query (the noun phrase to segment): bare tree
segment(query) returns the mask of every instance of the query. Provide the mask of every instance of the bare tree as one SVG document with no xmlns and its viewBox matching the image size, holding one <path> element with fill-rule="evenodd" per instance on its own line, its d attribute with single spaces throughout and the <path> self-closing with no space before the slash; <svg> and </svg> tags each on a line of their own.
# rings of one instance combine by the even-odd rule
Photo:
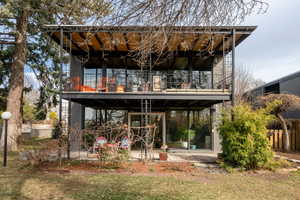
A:
<svg viewBox="0 0 300 200">
<path fill-rule="evenodd" d="M 273 110 L 272 111 L 275 115 L 279 121 L 282 126 L 284 135 L 285 142 L 284 145 L 284 150 L 288 152 L 289 150 L 290 152 L 290 140 L 288 128 L 287 123 L 282 114 L 288 111 L 289 111 L 300 108 L 300 97 L 292 94 L 271 94 L 262 97 L 261 96 L 259 100 L 265 105 L 271 102 L 272 102 L 276 101 L 277 103 Z"/>
<path fill-rule="evenodd" d="M 237 104 L 238 104 L 244 101 L 246 94 L 246 92 L 250 90 L 260 86 L 264 84 L 264 82 L 263 81 L 259 79 L 255 79 L 254 75 L 253 74 L 247 66 L 243 65 L 242 65 L 237 68 L 236 73 L 235 85 L 236 85 L 235 91 L 235 95 Z"/>
</svg>

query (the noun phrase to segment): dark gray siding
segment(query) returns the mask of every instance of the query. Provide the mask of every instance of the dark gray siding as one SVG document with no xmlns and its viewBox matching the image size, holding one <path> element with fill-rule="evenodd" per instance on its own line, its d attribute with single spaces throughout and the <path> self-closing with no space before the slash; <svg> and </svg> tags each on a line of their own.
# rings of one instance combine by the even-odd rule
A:
<svg viewBox="0 0 300 200">
<path fill-rule="evenodd" d="M 79 103 L 72 102 L 71 105 L 71 127 L 75 127 L 74 126 L 82 128 L 82 107 Z M 73 77 L 82 77 L 82 68 L 80 60 L 73 56 L 72 56 L 70 68 L 70 76 Z"/>
<path fill-rule="evenodd" d="M 280 82 L 280 92 L 281 94 L 285 93 L 292 94 L 299 96 L 300 96 L 300 75 L 297 77 L 293 77 L 292 79 L 288 79 Z M 300 119 L 300 108 L 299 108 L 292 111 L 287 112 L 285 115 L 286 118 L 296 119 Z"/>
</svg>

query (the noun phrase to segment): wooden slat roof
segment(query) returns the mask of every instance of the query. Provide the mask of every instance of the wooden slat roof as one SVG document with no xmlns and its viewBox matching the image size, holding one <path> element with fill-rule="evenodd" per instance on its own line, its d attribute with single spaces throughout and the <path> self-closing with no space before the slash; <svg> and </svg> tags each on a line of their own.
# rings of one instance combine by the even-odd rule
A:
<svg viewBox="0 0 300 200">
<path fill-rule="evenodd" d="M 161 37 L 157 37 L 154 42 L 157 47 L 163 43 L 164 34 L 161 27 L 128 26 L 115 27 L 113 26 L 95 26 L 73 25 L 45 25 L 43 28 L 53 39 L 59 43 L 61 35 L 60 33 L 61 29 L 63 33 L 64 48 L 70 50 L 79 54 L 89 51 L 97 52 L 100 51 L 107 51 L 111 52 L 116 51 L 121 52 L 134 51 L 138 49 L 141 45 L 142 38 L 147 34 L 155 32 L 162 35 Z M 229 51 L 232 47 L 232 30 L 235 29 L 236 33 L 236 45 L 237 45 L 250 35 L 256 28 L 256 26 L 216 26 L 212 27 L 198 26 L 200 27 L 192 26 L 179 27 L 176 26 L 172 27 L 166 27 L 170 33 L 168 36 L 165 51 L 171 52 L 176 51 L 198 51 L 203 52 L 207 51 L 214 52 L 223 52 L 223 44 L 224 40 Z"/>
</svg>

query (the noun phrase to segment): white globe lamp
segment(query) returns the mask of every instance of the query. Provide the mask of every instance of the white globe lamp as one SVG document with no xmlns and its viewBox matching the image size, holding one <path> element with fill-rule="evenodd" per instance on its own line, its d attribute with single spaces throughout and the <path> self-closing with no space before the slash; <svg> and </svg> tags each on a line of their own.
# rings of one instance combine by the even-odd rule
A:
<svg viewBox="0 0 300 200">
<path fill-rule="evenodd" d="M 11 118 L 12 114 L 9 112 L 4 112 L 1 114 L 1 118 L 5 120 L 7 120 Z"/>
</svg>

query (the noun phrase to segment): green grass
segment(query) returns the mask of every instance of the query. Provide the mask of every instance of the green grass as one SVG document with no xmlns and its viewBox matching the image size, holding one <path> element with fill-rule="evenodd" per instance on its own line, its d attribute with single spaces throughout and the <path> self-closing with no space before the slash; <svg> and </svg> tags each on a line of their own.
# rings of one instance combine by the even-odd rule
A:
<svg viewBox="0 0 300 200">
<path fill-rule="evenodd" d="M 228 199 L 232 200 L 249 199 L 253 200 L 258 199 L 299 199 L 300 195 L 300 173 L 296 172 L 287 174 L 281 174 L 274 172 L 267 172 L 263 174 L 258 174 L 245 172 L 241 173 L 224 174 L 218 173 L 214 174 L 203 171 L 193 176 L 188 174 L 180 176 L 154 176 L 150 173 L 146 175 L 106 173 L 92 174 L 73 173 L 67 174 L 49 173 L 41 172 L 32 168 L 24 168 L 22 163 L 16 160 L 16 154 L 10 154 L 9 161 L 9 166 L 6 168 L 0 167 L 0 200 L 7 200 L 9 199 L 26 200 L 61 199 L 72 200 L 84 200 L 88 199 L 99 200 L 132 200 L 136 199 L 151 200 L 179 200 L 183 199 L 187 200 L 210 199 Z"/>
</svg>

